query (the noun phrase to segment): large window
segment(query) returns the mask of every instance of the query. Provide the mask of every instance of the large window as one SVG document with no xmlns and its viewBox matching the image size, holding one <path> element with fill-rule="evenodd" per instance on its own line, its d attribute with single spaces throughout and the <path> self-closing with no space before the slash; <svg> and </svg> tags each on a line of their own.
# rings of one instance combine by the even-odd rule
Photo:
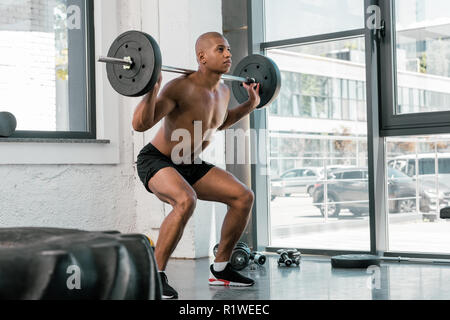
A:
<svg viewBox="0 0 450 320">
<path fill-rule="evenodd" d="M 92 67 L 93 59 L 93 1 L 81 0 L 0 0 L 0 72 L 3 76 L 0 80 L 0 110 L 11 112 L 17 119 L 17 131 L 14 137 L 77 138 L 95 138 L 94 76 Z"/>
<path fill-rule="evenodd" d="M 297 247 L 315 249 L 354 250 L 370 251 L 369 233 L 368 202 L 367 137 L 365 91 L 364 38 L 355 38 L 287 48 L 267 50 L 267 55 L 276 61 L 281 70 L 283 86 L 279 98 L 269 109 L 270 149 L 270 221 L 271 233 L 270 245 L 274 247 Z"/>
<path fill-rule="evenodd" d="M 252 19 L 262 19 L 264 23 L 254 22 L 251 30 L 254 47 L 275 60 L 281 69 L 283 85 L 279 98 L 264 112 L 267 116 L 253 115 L 253 123 L 269 130 L 269 145 L 268 213 L 258 207 L 268 222 L 263 225 L 258 214 L 258 232 L 261 224 L 270 231 L 262 239 L 269 250 L 279 247 L 295 247 L 311 253 L 354 251 L 366 251 L 387 256 L 448 257 L 449 223 L 440 219 L 440 209 L 450 206 L 449 180 L 450 160 L 450 58 L 450 8 L 447 0 L 338 1 L 294 1 L 288 6 L 272 0 L 251 0 Z M 255 178 L 257 190 L 261 191 L 261 178 Z M 365 19 L 367 23 L 363 31 L 359 30 Z M 352 10 L 346 10 L 351 2 Z M 302 27 L 307 22 L 311 27 Z"/>
</svg>

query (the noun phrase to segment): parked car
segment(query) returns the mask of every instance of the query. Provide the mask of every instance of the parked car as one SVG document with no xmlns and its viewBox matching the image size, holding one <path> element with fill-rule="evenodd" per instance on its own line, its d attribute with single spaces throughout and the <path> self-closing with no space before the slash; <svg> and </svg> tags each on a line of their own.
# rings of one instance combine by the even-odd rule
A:
<svg viewBox="0 0 450 320">
<path fill-rule="evenodd" d="M 439 182 L 446 185 L 446 189 L 450 189 L 450 153 L 442 153 L 437 155 L 437 160 L 434 154 L 424 154 L 400 156 L 388 161 L 388 166 L 400 171 L 413 178 L 418 177 L 420 182 L 424 181 L 434 183 L 438 177 Z M 438 170 L 436 170 L 436 162 L 438 166 Z M 417 164 L 419 168 L 415 168 Z"/>
<path fill-rule="evenodd" d="M 292 169 L 285 172 L 279 177 L 271 180 L 271 197 L 273 201 L 277 197 L 289 197 L 293 194 L 302 193 L 307 193 L 307 187 L 313 184 L 320 178 L 323 168 L 316 168 L 313 167 L 309 168 L 302 168 Z"/>
<path fill-rule="evenodd" d="M 418 180 L 417 184 L 423 187 L 425 193 L 427 193 L 430 197 L 430 207 L 431 211 L 437 211 L 450 204 L 450 153 L 438 153 L 437 156 L 432 153 L 426 153 L 424 154 L 417 154 L 400 156 L 388 161 L 388 166 L 402 172 L 415 180 Z M 437 200 L 439 197 L 439 207 L 437 210 Z"/>
<path fill-rule="evenodd" d="M 313 197 L 314 190 L 316 185 L 320 183 L 324 180 L 324 176 L 323 172 L 326 170 L 323 168 L 319 168 L 321 169 L 320 173 L 321 173 L 319 180 L 314 183 L 307 186 L 306 188 L 309 195 L 309 196 Z M 330 165 L 332 166 L 327 166 L 326 169 L 329 176 L 333 171 L 341 169 L 345 169 L 354 168 L 354 167 L 342 165 Z"/>
<path fill-rule="evenodd" d="M 347 209 L 356 216 L 369 212 L 368 203 L 368 172 L 367 168 L 360 168 L 358 169 L 350 169 L 336 170 L 329 175 L 327 184 L 328 204 L 328 215 L 337 217 L 342 209 Z M 416 211 L 416 181 L 410 177 L 399 171 L 392 168 L 388 168 L 389 181 L 388 188 L 389 199 L 396 199 L 389 201 L 389 212 L 412 212 Z M 433 209 L 433 195 L 426 191 L 427 186 L 419 185 L 419 196 L 420 210 L 423 212 L 428 212 Z M 324 184 L 317 184 L 314 191 L 313 197 L 315 205 L 320 209 L 322 215 L 325 216 L 325 206 L 320 204 L 324 202 Z M 439 201 L 443 203 L 446 201 L 441 194 Z"/>
</svg>

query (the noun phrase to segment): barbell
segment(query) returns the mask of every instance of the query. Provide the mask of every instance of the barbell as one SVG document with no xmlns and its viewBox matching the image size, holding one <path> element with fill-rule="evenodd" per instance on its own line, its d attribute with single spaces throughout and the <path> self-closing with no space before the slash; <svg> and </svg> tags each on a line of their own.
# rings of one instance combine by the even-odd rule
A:
<svg viewBox="0 0 450 320">
<path fill-rule="evenodd" d="M 123 96 L 134 97 L 143 96 L 153 89 L 159 78 L 160 71 L 190 75 L 195 72 L 194 70 L 162 65 L 162 58 L 160 48 L 155 39 L 145 32 L 137 31 L 129 31 L 120 35 L 112 44 L 106 57 L 100 57 L 98 61 L 107 64 L 107 73 L 108 79 L 114 90 Z M 281 88 L 281 75 L 279 69 L 273 60 L 265 56 L 255 54 L 244 58 L 236 67 L 233 75 L 225 74 L 220 77 L 226 81 L 233 81 L 232 88 L 234 96 L 239 103 L 243 103 L 248 100 L 248 93 L 243 84 L 259 83 L 261 102 L 257 108 L 262 108 L 270 104 L 277 98 Z"/>
</svg>

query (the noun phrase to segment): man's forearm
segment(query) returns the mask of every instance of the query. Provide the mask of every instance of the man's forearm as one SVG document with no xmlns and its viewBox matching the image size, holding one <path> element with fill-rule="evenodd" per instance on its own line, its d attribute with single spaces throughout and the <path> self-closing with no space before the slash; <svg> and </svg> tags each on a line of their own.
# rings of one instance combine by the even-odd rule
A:
<svg viewBox="0 0 450 320">
<path fill-rule="evenodd" d="M 235 124 L 255 110 L 257 108 L 249 101 L 246 102 L 233 109 L 229 111 L 228 116 L 223 125 L 218 129 L 219 131 L 228 129 L 229 128 Z"/>
<path fill-rule="evenodd" d="M 135 112 L 133 123 L 135 130 L 140 131 L 145 131 L 149 129 L 148 127 L 151 127 L 154 121 L 155 115 L 155 111 L 157 96 L 156 92 L 151 92 L 145 96 L 145 97 L 141 102 Z"/>
</svg>

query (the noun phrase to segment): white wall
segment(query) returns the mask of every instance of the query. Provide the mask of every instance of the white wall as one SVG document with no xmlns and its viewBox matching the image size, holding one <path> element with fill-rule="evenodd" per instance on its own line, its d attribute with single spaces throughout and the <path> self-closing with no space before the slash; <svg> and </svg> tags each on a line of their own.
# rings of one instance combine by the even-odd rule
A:
<svg viewBox="0 0 450 320">
<path fill-rule="evenodd" d="M 0 227 L 34 226 L 76 228 L 87 230 L 117 230 L 128 233 L 138 232 L 147 234 L 156 241 L 160 224 L 171 209 L 145 190 L 136 173 L 135 160 L 138 153 L 153 137 L 157 127 L 144 134 L 133 132 L 131 125 L 131 118 L 138 99 L 120 97 L 110 87 L 106 79 L 105 67 L 98 64 L 96 68 L 98 139 L 111 139 L 111 145 L 51 144 L 0 144 Z M 114 38 L 122 32 L 132 29 L 142 30 L 151 34 L 160 44 L 163 55 L 164 64 L 192 68 L 196 67 L 194 47 L 196 38 L 205 31 L 222 31 L 221 0 L 102 0 L 95 2 L 96 55 L 105 54 Z M 199 201 L 193 220 L 189 223 L 174 257 L 183 258 L 196 258 L 208 256 L 218 239 L 219 227 L 226 210 L 226 206 Z M 219 156 L 224 154 L 224 143 L 219 141 L 212 146 Z M 175 76 L 164 73 L 164 83 Z"/>
</svg>

